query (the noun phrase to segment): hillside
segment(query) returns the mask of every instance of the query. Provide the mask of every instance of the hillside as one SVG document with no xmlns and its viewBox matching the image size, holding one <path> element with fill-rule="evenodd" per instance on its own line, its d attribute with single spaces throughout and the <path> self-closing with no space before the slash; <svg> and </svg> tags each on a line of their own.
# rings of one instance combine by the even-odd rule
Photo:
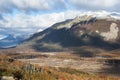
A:
<svg viewBox="0 0 120 80">
<path fill-rule="evenodd" d="M 68 50 L 74 51 L 78 51 L 82 48 L 83 50 L 83 47 L 91 48 L 97 50 L 106 51 L 119 50 L 120 46 L 120 30 L 119 32 L 120 26 L 120 20 L 115 18 L 111 16 L 107 16 L 103 18 L 96 17 L 92 15 L 83 15 L 85 16 L 80 16 L 73 19 L 68 20 L 58 23 L 55 24 L 49 28 L 41 32 L 37 33 L 33 35 L 21 45 L 17 47 L 20 48 L 24 48 L 22 47 L 33 49 L 37 51 L 70 51 Z"/>
</svg>

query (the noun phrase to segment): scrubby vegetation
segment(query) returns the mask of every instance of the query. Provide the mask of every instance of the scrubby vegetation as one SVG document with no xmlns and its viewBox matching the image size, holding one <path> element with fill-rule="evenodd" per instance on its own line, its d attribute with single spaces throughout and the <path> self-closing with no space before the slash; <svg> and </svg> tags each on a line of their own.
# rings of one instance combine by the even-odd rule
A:
<svg viewBox="0 0 120 80">
<path fill-rule="evenodd" d="M 53 67 L 55 68 L 51 67 L 40 67 L 42 66 L 35 65 L 28 63 L 24 63 L 13 59 L 9 57 L 4 55 L 0 55 L 0 74 L 1 78 L 3 76 L 13 76 L 15 80 L 120 80 L 119 78 L 116 78 L 103 75 L 97 75 L 91 74 L 77 70 L 68 68 L 63 68 Z"/>
</svg>

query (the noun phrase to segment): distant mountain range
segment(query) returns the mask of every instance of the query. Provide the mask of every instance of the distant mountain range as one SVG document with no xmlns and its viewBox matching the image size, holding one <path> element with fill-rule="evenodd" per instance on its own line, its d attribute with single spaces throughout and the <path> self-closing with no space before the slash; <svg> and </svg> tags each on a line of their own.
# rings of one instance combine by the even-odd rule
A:
<svg viewBox="0 0 120 80">
<path fill-rule="evenodd" d="M 17 35 L 17 37 L 13 35 L 12 35 L 8 34 L 10 35 L 1 36 L 0 43 L 0 49 L 4 49 L 9 48 L 16 47 L 16 46 L 24 41 L 24 36 L 22 37 L 18 37 Z"/>
</svg>

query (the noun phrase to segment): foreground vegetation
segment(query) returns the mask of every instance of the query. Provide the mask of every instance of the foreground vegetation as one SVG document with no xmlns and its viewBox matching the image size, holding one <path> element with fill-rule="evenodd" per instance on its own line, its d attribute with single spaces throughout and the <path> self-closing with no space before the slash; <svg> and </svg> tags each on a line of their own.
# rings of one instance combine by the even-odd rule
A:
<svg viewBox="0 0 120 80">
<path fill-rule="evenodd" d="M 1 78 L 3 76 L 13 76 L 15 80 L 120 80 L 119 78 L 109 77 L 111 76 L 100 75 L 90 74 L 88 73 L 82 72 L 78 70 L 67 68 L 49 67 L 41 67 L 37 65 L 35 65 L 28 63 L 24 63 L 13 59 L 9 57 L 4 55 L 0 55 L 0 74 Z"/>
</svg>

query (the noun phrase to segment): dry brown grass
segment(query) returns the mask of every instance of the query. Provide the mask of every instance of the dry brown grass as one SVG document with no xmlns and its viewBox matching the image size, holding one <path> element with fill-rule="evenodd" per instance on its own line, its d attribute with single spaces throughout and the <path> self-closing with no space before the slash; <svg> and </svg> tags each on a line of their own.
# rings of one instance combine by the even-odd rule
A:
<svg viewBox="0 0 120 80">
<path fill-rule="evenodd" d="M 38 72 L 33 72 L 35 71 L 31 72 L 27 72 L 27 71 L 22 69 L 22 65 L 23 67 L 26 63 L 21 62 L 16 60 L 13 62 L 9 62 L 7 61 L 10 57 L 3 55 L 0 56 L 2 59 L 1 61 L 0 59 L 0 70 L 1 76 L 12 75 L 10 76 L 14 75 L 11 73 L 18 71 L 19 69 L 21 73 L 19 74 L 22 74 L 24 76 L 24 80 L 28 80 L 28 78 L 31 78 L 31 80 L 120 80 L 120 78 L 110 77 L 111 76 L 102 75 L 88 74 L 88 73 L 73 69 L 67 68 L 62 68 L 46 67 L 41 67 L 37 65 L 33 65 L 37 68 L 40 68 L 44 71 Z M 12 68 L 13 67 L 15 68 Z"/>
</svg>

